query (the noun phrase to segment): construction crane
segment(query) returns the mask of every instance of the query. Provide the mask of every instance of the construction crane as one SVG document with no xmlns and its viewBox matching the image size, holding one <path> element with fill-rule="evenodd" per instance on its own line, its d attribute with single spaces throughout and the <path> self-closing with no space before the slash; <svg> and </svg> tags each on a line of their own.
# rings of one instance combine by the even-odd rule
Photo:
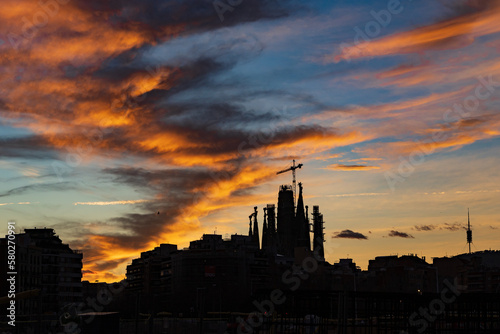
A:
<svg viewBox="0 0 500 334">
<path fill-rule="evenodd" d="M 284 172 L 292 171 L 293 179 L 293 185 L 292 183 L 294 200 L 294 205 L 296 205 L 296 169 L 300 169 L 303 165 L 304 164 L 300 163 L 297 165 L 295 165 L 295 160 L 293 160 L 292 166 L 286 169 L 277 172 L 277 174 L 286 173 Z"/>
</svg>

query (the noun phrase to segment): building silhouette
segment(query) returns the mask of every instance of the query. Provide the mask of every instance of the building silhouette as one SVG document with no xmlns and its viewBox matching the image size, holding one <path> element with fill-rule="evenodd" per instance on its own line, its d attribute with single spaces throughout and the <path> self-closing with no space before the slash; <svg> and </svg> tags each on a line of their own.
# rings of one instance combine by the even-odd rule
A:
<svg viewBox="0 0 500 334">
<path fill-rule="evenodd" d="M 205 234 L 198 240 L 191 241 L 188 248 L 180 249 L 175 244 L 162 244 L 151 250 L 142 253 L 127 266 L 126 279 L 120 292 L 113 293 L 111 303 L 104 303 L 93 313 L 74 314 L 75 318 L 93 316 L 97 320 L 88 327 L 83 326 L 84 333 L 97 333 L 96 328 L 111 322 L 116 329 L 121 319 L 134 319 L 136 327 L 142 321 L 140 317 L 155 318 L 165 324 L 163 317 L 197 319 L 202 323 L 205 317 L 236 312 L 253 312 L 277 290 L 284 294 L 283 303 L 274 306 L 282 321 L 289 321 L 289 312 L 301 316 L 314 314 L 337 319 L 339 326 L 359 317 L 372 318 L 375 310 L 381 319 L 387 319 L 387 314 L 406 308 L 394 322 L 407 321 L 411 313 L 425 305 L 447 287 L 445 281 L 452 282 L 463 296 L 457 308 L 467 313 L 476 312 L 466 295 L 474 301 L 483 300 L 485 293 L 500 293 L 500 251 L 486 251 L 434 259 L 432 264 L 414 254 L 379 256 L 369 261 L 368 270 L 361 270 L 352 259 L 341 259 L 332 265 L 324 258 L 324 220 L 318 205 L 312 205 L 311 224 L 309 217 L 309 206 L 305 205 L 303 185 L 299 182 L 296 208 L 292 186 L 280 185 L 277 204 L 267 204 L 263 209 L 262 229 L 259 225 L 259 209 L 255 207 L 249 217 L 249 235 L 232 234 L 229 238 L 218 234 Z M 49 315 L 44 324 L 50 327 L 59 314 L 71 309 L 67 305 L 81 305 L 82 300 L 88 301 L 102 295 L 103 290 L 117 291 L 112 284 L 82 282 L 82 254 L 62 242 L 52 229 L 39 229 L 33 228 L 16 235 L 17 291 L 23 293 L 16 298 L 18 315 L 35 326 L 36 320 Z M 7 238 L 0 239 L 1 294 L 6 296 L 7 250 Z M 487 298 L 487 309 L 499 304 L 493 298 Z M 153 326 L 154 321 L 150 321 L 147 326 Z"/>
<path fill-rule="evenodd" d="M 183 311 L 196 316 L 200 313 L 222 309 L 231 309 L 240 307 L 247 302 L 254 291 L 265 288 L 269 282 L 269 261 L 267 256 L 258 249 L 252 237 L 241 235 L 232 235 L 230 239 L 224 240 L 221 235 L 213 234 L 204 234 L 200 240 L 192 241 L 187 249 L 180 250 L 174 245 L 163 244 L 151 251 L 142 253 L 140 258 L 134 259 L 127 269 L 128 291 L 132 299 L 136 298 L 139 309 L 145 312 L 154 312 L 160 310 Z"/>
<path fill-rule="evenodd" d="M 258 208 L 256 207 L 254 207 L 253 220 L 253 228 L 252 239 L 255 244 L 256 244 L 257 248 L 260 248 L 259 225 L 258 227 Z"/>
<path fill-rule="evenodd" d="M 295 223 L 297 226 L 297 230 L 298 230 L 296 242 L 296 247 L 302 247 L 306 249 L 306 250 L 310 250 L 311 248 L 310 228 L 308 220 L 306 216 L 303 198 L 303 190 L 302 183 L 299 182 L 299 194 L 297 204 L 296 214 L 295 219 Z"/>
<path fill-rule="evenodd" d="M 313 237 L 314 235 L 313 244 L 313 248 L 316 253 L 324 260 L 324 226 L 323 215 L 319 211 L 319 206 L 313 206 Z"/>
<path fill-rule="evenodd" d="M 267 204 L 263 209 L 262 229 L 259 228 L 258 208 L 254 207 L 253 213 L 249 215 L 249 232 L 247 236 L 235 234 L 225 240 L 219 234 L 204 234 L 202 238 L 191 242 L 189 248 L 180 250 L 174 245 L 163 244 L 153 250 L 141 253 L 141 257 L 133 260 L 127 268 L 128 291 L 131 305 L 138 305 L 137 308 L 145 312 L 153 312 L 160 309 L 183 310 L 194 315 L 208 311 L 235 309 L 240 309 L 251 304 L 252 296 L 261 291 L 266 291 L 277 286 L 283 286 L 282 273 L 292 265 L 299 265 L 307 257 L 312 258 L 311 241 L 311 229 L 304 205 L 302 184 L 300 182 L 297 209 L 295 209 L 292 186 L 286 185 L 279 187 L 277 214 L 275 204 Z M 323 277 L 325 263 L 311 275 L 317 278 L 310 288 L 327 288 L 328 282 Z M 324 263 L 322 224 L 321 225 L 321 239 L 315 242 L 320 259 Z M 319 227 L 319 207 L 315 205 L 316 222 Z M 310 283 L 304 282 L 305 287 Z"/>
<path fill-rule="evenodd" d="M 437 269 L 425 261 L 425 257 L 421 258 L 413 254 L 398 256 L 394 255 L 390 256 L 379 256 L 369 262 L 368 271 L 359 273 L 358 283 L 359 291 L 386 292 L 391 292 L 415 294 L 420 293 L 438 293 L 437 276 Z"/>
<path fill-rule="evenodd" d="M 18 298 L 16 305 L 18 315 L 27 318 L 35 318 L 39 313 L 56 315 L 68 305 L 82 302 L 82 262 L 83 256 L 80 251 L 72 249 L 60 239 L 52 228 L 35 229 L 25 229 L 23 233 L 15 234 L 16 252 L 16 293 L 26 292 L 27 298 Z M 7 271 L 2 270 L 1 287 L 1 296 L 7 296 L 6 275 Z M 3 237 L 0 241 L 0 248 L 5 252 L 8 239 Z M 2 261 L 8 257 L 2 255 Z"/>
<path fill-rule="evenodd" d="M 264 208 L 265 218 L 267 221 L 266 230 L 265 235 L 263 231 L 263 250 L 267 251 L 270 254 L 276 254 L 278 249 L 278 238 L 276 226 L 276 208 L 274 204 L 269 204 Z M 265 244 L 264 242 L 265 239 Z"/>
<path fill-rule="evenodd" d="M 277 217 L 278 253 L 288 256 L 293 256 L 293 250 L 295 245 L 298 228 L 295 223 L 295 219 L 294 196 L 292 188 L 290 185 L 281 185 L 278 196 Z"/>
<path fill-rule="evenodd" d="M 307 251 L 311 251 L 311 229 L 308 216 L 308 206 L 304 206 L 302 183 L 299 183 L 299 192 L 297 204 L 297 208 L 294 207 L 294 201 L 293 190 L 290 185 L 282 185 L 279 190 L 278 199 L 277 230 L 277 252 L 285 256 L 294 257 L 295 248 L 302 248 Z M 313 242 L 312 249 L 324 259 L 324 248 L 323 217 L 319 211 L 319 206 L 313 206 Z"/>
<path fill-rule="evenodd" d="M 500 251 L 490 251 L 486 250 L 477 252 L 458 255 L 457 256 L 436 258 L 433 259 L 433 266 L 437 268 L 439 275 L 440 288 L 443 288 L 443 283 L 445 280 L 456 283 L 458 291 L 468 293 L 500 293 Z"/>
</svg>

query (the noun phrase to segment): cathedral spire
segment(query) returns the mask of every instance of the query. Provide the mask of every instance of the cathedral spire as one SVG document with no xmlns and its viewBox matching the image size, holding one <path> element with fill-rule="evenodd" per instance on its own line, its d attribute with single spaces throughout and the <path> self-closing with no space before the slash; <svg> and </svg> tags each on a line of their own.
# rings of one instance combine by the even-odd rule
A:
<svg viewBox="0 0 500 334">
<path fill-rule="evenodd" d="M 255 244 L 256 242 L 257 247 L 260 248 L 259 237 L 259 232 L 257 216 L 257 207 L 254 207 L 254 212 L 253 214 L 254 220 L 253 232 L 252 237 Z"/>
<path fill-rule="evenodd" d="M 302 247 L 306 247 L 309 251 L 311 247 L 310 235 L 309 230 L 309 225 L 306 218 L 304 207 L 303 194 L 303 190 L 302 183 L 299 182 L 299 192 L 297 204 L 296 219 L 297 229 L 298 233 L 297 238 L 297 242 L 296 246 Z"/>
<path fill-rule="evenodd" d="M 252 234 L 252 218 L 253 214 L 252 213 L 249 217 L 249 235 L 251 238 Z"/>
<path fill-rule="evenodd" d="M 266 249 L 268 247 L 269 243 L 269 238 L 267 222 L 267 208 L 265 207 L 263 208 L 264 214 L 264 218 L 262 234 L 262 249 Z"/>
</svg>

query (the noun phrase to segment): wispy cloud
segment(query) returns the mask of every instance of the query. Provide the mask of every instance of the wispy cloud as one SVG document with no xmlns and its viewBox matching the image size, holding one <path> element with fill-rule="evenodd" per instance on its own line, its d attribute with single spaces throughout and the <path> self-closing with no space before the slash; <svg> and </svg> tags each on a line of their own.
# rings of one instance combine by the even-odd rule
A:
<svg viewBox="0 0 500 334">
<path fill-rule="evenodd" d="M 455 231 L 462 230 L 466 230 L 466 227 L 462 224 L 457 222 L 455 223 L 431 224 L 427 225 L 414 225 L 413 229 L 420 232 L 427 232 L 437 230 L 435 231 L 442 230 Z"/>
<path fill-rule="evenodd" d="M 325 62 L 337 62 L 346 59 L 372 57 L 416 53 L 431 50 L 451 49 L 464 47 L 473 43 L 476 38 L 496 33 L 500 31 L 500 27 L 497 23 L 500 14 L 499 1 L 493 0 L 489 1 L 481 2 L 481 6 L 470 10 L 455 17 L 433 24 L 407 31 L 394 34 L 371 41 L 366 41 L 349 47 L 345 47 L 336 54 L 325 56 Z"/>
<path fill-rule="evenodd" d="M 414 228 L 415 230 L 420 231 L 431 231 L 435 229 L 437 227 L 433 225 L 415 225 Z"/>
<path fill-rule="evenodd" d="M 326 168 L 330 169 L 346 171 L 363 171 L 376 169 L 380 169 L 381 168 L 377 166 L 363 165 L 355 164 L 351 165 L 343 164 L 339 164 L 335 165 L 331 165 Z"/>
<path fill-rule="evenodd" d="M 113 201 L 104 202 L 106 201 L 91 202 L 75 202 L 74 205 L 81 205 L 98 206 L 117 205 L 135 204 L 140 203 L 148 202 L 150 200 L 146 200 L 142 199 L 140 200 L 129 200 Z"/>
<path fill-rule="evenodd" d="M 0 197 L 5 197 L 19 195 L 23 194 L 27 192 L 40 191 L 59 191 L 71 189 L 75 187 L 73 183 L 69 182 L 60 182 L 56 183 L 37 183 L 19 187 L 10 190 L 0 194 Z"/>
<path fill-rule="evenodd" d="M 387 193 L 352 193 L 350 194 L 343 194 L 329 195 L 326 197 L 350 197 L 367 196 L 385 196 L 389 194 Z"/>
<path fill-rule="evenodd" d="M 18 202 L 16 203 L 0 203 L 0 206 L 13 205 L 28 205 L 32 203 L 30 202 Z"/>
<path fill-rule="evenodd" d="M 440 225 L 440 230 L 447 230 L 452 231 L 465 230 L 467 229 L 463 224 L 459 223 L 444 223 L 441 227 Z"/>
<path fill-rule="evenodd" d="M 486 193 L 499 193 L 500 191 L 500 190 L 479 190 L 475 191 L 455 191 L 456 194 L 469 194 Z"/>
</svg>

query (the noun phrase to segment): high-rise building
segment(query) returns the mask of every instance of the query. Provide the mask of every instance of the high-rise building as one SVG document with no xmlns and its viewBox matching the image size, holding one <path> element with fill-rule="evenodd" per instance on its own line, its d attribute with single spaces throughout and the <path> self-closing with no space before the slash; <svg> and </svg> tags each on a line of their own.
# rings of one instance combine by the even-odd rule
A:
<svg viewBox="0 0 500 334">
<path fill-rule="evenodd" d="M 33 297 L 20 299 L 17 309 L 18 315 L 34 316 L 42 312 L 46 314 L 56 314 L 69 304 L 82 302 L 82 253 L 77 250 L 73 250 L 56 235 L 53 229 L 25 229 L 23 233 L 16 235 L 16 264 L 17 270 L 16 293 L 32 291 Z M 2 248 L 7 244 L 5 238 L 0 240 L 0 244 Z"/>
</svg>

